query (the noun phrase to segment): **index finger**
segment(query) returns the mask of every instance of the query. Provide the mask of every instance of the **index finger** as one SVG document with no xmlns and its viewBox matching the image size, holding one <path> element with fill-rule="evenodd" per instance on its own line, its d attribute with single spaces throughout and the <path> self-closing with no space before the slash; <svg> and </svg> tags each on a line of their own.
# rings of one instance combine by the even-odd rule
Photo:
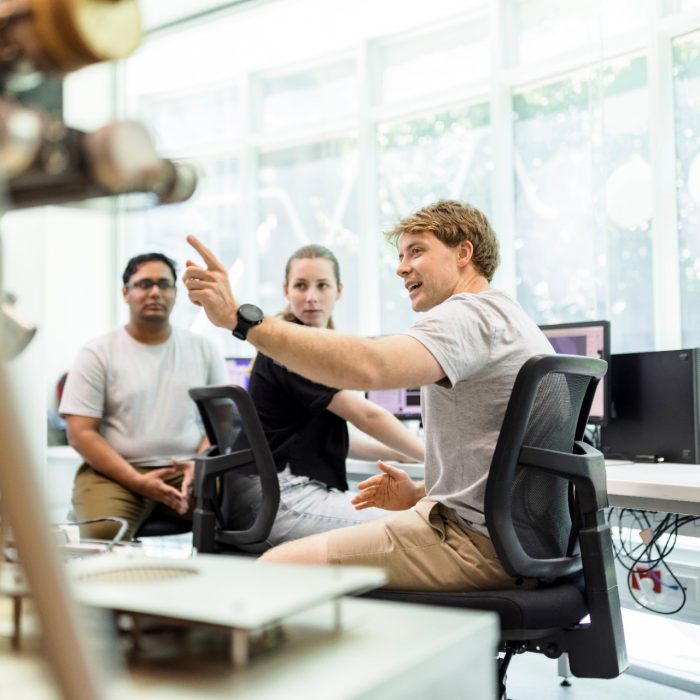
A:
<svg viewBox="0 0 700 700">
<path fill-rule="evenodd" d="M 199 253 L 207 266 L 208 270 L 224 270 L 224 268 L 210 249 L 208 249 L 201 241 L 191 234 L 186 237 L 187 242 Z"/>
</svg>

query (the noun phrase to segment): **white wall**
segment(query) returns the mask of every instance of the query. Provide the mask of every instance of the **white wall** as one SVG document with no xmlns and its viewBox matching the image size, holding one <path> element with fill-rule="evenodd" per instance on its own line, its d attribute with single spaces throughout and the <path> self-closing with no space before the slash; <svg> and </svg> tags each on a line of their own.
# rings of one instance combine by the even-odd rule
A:
<svg viewBox="0 0 700 700">
<path fill-rule="evenodd" d="M 119 290 L 116 273 L 114 203 L 105 199 L 73 206 L 42 207 L 7 213 L 2 220 L 4 286 L 19 299 L 14 309 L 22 319 L 38 328 L 36 335 L 25 351 L 8 365 L 14 393 L 34 462 L 38 467 L 43 484 L 45 480 L 47 429 L 47 408 L 55 408 L 55 385 L 61 374 L 68 370 L 79 348 L 90 338 L 105 332 L 114 326 Z M 109 122 L 114 112 L 114 69 L 110 66 L 94 66 L 68 77 L 65 84 L 66 122 L 73 127 L 89 130 Z"/>
<path fill-rule="evenodd" d="M 115 272 L 113 216 L 110 211 L 56 207 L 47 207 L 25 211 L 8 213 L 3 220 L 3 258 L 5 287 L 19 299 L 14 309 L 22 319 L 38 328 L 36 335 L 24 353 L 10 363 L 10 374 L 17 398 L 17 403 L 35 461 L 43 471 L 45 460 L 47 407 L 55 407 L 55 384 L 62 373 L 68 370 L 79 348 L 90 338 L 105 332 L 113 326 L 118 289 Z"/>
</svg>

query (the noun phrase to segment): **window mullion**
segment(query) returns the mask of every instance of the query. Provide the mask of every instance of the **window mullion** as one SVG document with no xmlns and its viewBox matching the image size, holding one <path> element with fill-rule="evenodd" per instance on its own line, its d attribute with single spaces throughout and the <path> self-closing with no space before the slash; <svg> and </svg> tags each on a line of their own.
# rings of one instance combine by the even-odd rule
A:
<svg viewBox="0 0 700 700">
<path fill-rule="evenodd" d="M 512 123 L 512 92 L 511 85 L 503 79 L 508 46 L 514 43 L 506 30 L 504 0 L 498 0 L 491 4 L 491 12 L 489 20 L 492 51 L 490 118 L 493 159 L 494 165 L 491 176 L 492 198 L 492 211 L 491 220 L 499 239 L 501 254 L 501 262 L 497 275 L 497 286 L 515 297 L 517 288 L 516 282 L 517 278 L 515 256 L 515 203 L 513 154 L 514 142 Z"/>
<path fill-rule="evenodd" d="M 656 350 L 679 348 L 682 342 L 679 261 L 676 196 L 674 113 L 672 44 L 670 35 L 656 32 L 656 22 L 650 21 L 648 64 L 650 112 L 650 143 L 651 165 L 653 173 L 652 276 L 654 307 L 655 346 Z"/>
<path fill-rule="evenodd" d="M 375 82 L 379 72 L 376 68 L 375 60 L 370 43 L 366 41 L 361 43 L 357 56 L 357 83 L 359 92 L 358 175 L 358 218 L 361 264 L 359 268 L 359 291 L 360 300 L 358 318 L 358 330 L 361 334 L 374 335 L 379 334 L 381 325 L 380 301 L 381 293 L 380 277 L 381 239 L 378 220 L 377 179 L 377 167 L 376 122 L 370 117 L 373 97 L 378 94 Z"/>
</svg>

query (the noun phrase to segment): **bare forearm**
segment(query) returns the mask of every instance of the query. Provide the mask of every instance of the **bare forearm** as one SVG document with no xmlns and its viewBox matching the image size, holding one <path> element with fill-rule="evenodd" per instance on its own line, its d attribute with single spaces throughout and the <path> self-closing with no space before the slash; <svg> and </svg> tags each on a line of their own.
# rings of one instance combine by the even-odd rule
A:
<svg viewBox="0 0 700 700">
<path fill-rule="evenodd" d="M 380 387 L 380 379 L 382 375 L 382 362 L 375 350 L 375 340 L 332 331 L 312 328 L 286 322 L 276 318 L 266 317 L 263 323 L 249 331 L 248 339 L 257 349 L 297 373 L 319 383 L 337 388 L 366 390 Z"/>
<path fill-rule="evenodd" d="M 139 474 L 126 460 L 114 450 L 98 432 L 90 431 L 83 431 L 75 435 L 70 435 L 70 442 L 86 463 L 98 472 L 128 488 L 133 490 L 135 482 Z"/>
<path fill-rule="evenodd" d="M 293 371 L 324 385 L 344 389 L 377 389 L 422 386 L 439 381 L 445 377 L 445 372 L 434 357 L 418 340 L 402 335 L 371 339 L 346 335 L 326 330 L 302 326 L 267 316 L 259 324 L 249 329 L 246 337 L 256 348 Z M 215 255 L 195 237 L 190 235 L 186 239 L 202 257 L 206 268 L 188 260 L 183 279 L 191 301 L 204 309 L 209 320 L 217 326 L 231 330 L 237 326 L 240 306 L 233 294 L 226 269 L 217 259 Z"/>
<path fill-rule="evenodd" d="M 406 459 L 406 456 L 396 450 L 390 448 L 376 440 L 361 434 L 352 434 L 350 438 L 349 453 L 349 457 L 360 460 L 369 461 L 381 460 L 398 461 Z"/>
<path fill-rule="evenodd" d="M 420 462 L 424 461 L 424 444 L 423 440 L 410 432 L 403 424 L 387 411 L 378 408 L 366 417 L 362 424 L 356 426 L 361 430 L 379 443 L 378 447 L 384 447 L 384 453 L 366 459 L 403 459 L 407 457 Z M 395 454 L 389 452 L 394 450 Z"/>
</svg>

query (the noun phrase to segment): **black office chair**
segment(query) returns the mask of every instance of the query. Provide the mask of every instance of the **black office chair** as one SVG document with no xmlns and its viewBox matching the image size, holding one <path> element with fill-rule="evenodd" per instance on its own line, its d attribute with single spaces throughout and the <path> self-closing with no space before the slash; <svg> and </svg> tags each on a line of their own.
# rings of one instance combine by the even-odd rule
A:
<svg viewBox="0 0 700 700">
<path fill-rule="evenodd" d="M 134 534 L 134 539 L 139 540 L 145 537 L 158 537 L 188 533 L 192 530 L 192 524 L 191 520 L 179 516 L 169 509 L 156 507 L 149 517 L 141 524 Z"/>
<path fill-rule="evenodd" d="M 368 597 L 406 602 L 497 611 L 501 626 L 498 698 L 506 698 L 505 677 L 512 655 L 526 651 L 540 652 L 553 659 L 567 652 L 574 677 L 614 678 L 628 667 L 610 533 L 603 511 L 608 505 L 604 459 L 601 453 L 582 440 L 596 386 L 608 367 L 605 361 L 576 356 L 540 355 L 525 362 L 516 379 L 492 460 L 485 496 L 485 518 L 492 541 L 506 571 L 515 578 L 534 578 L 540 581 L 538 589 L 440 593 L 379 590 L 371 592 Z"/>
<path fill-rule="evenodd" d="M 206 454 L 196 459 L 193 492 L 195 503 L 193 518 L 193 546 L 198 552 L 209 553 L 230 550 L 245 553 L 260 553 L 268 548 L 266 541 L 278 512 L 280 494 L 277 470 L 254 405 L 248 393 L 239 386 L 226 385 L 190 389 L 189 394 L 197 405 L 211 446 Z M 260 480 L 262 500 L 254 515 L 252 522 L 243 529 L 226 529 L 226 519 L 221 507 L 227 487 L 226 475 L 234 472 L 257 474 Z"/>
<path fill-rule="evenodd" d="M 134 542 L 142 539 L 142 538 L 184 534 L 192 530 L 192 524 L 191 520 L 182 517 L 173 511 L 165 507 L 157 506 L 141 525 L 135 531 L 133 537 Z M 68 523 L 77 523 L 77 515 L 72 507 L 68 512 L 66 519 Z"/>
</svg>

